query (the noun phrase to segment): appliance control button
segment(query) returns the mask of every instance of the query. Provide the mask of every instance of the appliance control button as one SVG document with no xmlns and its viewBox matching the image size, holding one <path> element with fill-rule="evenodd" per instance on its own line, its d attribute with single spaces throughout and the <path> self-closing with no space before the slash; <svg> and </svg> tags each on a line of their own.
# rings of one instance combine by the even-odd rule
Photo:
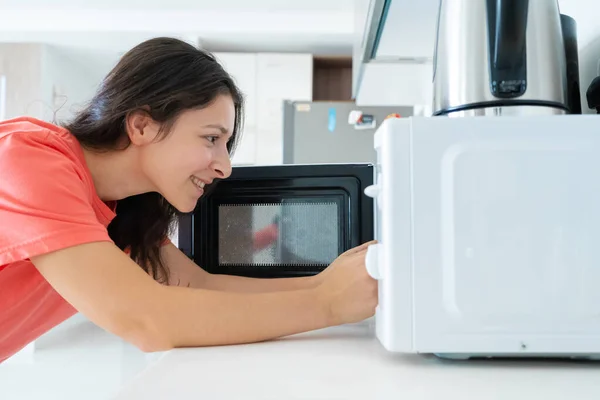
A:
<svg viewBox="0 0 600 400">
<path fill-rule="evenodd" d="M 378 185 L 372 185 L 365 188 L 364 193 L 368 196 L 372 198 L 376 198 L 379 194 L 380 193 L 380 189 Z"/>
<path fill-rule="evenodd" d="M 369 246 L 365 257 L 365 262 L 367 271 L 372 278 L 379 280 L 383 278 L 379 266 L 378 255 L 380 247 L 381 249 L 381 244 L 377 243 L 379 244 L 374 244 Z"/>
<path fill-rule="evenodd" d="M 525 85 L 524 81 L 518 80 L 509 80 L 505 81 L 501 81 L 498 86 L 498 92 L 501 94 L 522 94 L 525 90 Z"/>
</svg>

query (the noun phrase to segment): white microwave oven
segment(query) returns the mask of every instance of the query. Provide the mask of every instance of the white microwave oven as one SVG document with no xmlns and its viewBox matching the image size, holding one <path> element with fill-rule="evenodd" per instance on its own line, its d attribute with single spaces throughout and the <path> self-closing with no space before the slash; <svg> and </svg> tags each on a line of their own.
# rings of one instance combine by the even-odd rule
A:
<svg viewBox="0 0 600 400">
<path fill-rule="evenodd" d="M 599 358 L 600 352 L 600 117 L 593 115 L 558 115 L 554 116 L 443 118 L 416 117 L 385 120 L 374 136 L 377 159 L 374 184 L 364 192 L 375 199 L 375 237 L 379 242 L 369 248 L 366 262 L 369 273 L 379 281 L 379 303 L 376 313 L 376 335 L 385 348 L 393 352 L 432 353 L 442 357 L 459 358 L 507 356 Z"/>
</svg>

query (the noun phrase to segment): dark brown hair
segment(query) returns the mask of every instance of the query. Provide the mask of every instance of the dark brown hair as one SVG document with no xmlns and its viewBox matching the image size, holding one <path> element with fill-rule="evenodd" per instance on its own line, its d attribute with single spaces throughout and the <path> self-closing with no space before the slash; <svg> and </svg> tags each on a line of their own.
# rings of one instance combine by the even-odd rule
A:
<svg viewBox="0 0 600 400">
<path fill-rule="evenodd" d="M 232 96 L 235 107 L 235 122 L 232 139 L 228 142 L 228 149 L 231 155 L 239 139 L 243 113 L 243 100 L 242 95 L 232 79 L 212 55 L 178 39 L 161 37 L 148 40 L 138 45 L 126 53 L 102 82 L 95 95 L 84 109 L 71 121 L 64 125 L 77 139 L 83 147 L 99 151 L 116 151 L 124 149 L 130 144 L 125 128 L 127 116 L 136 111 L 147 112 L 152 119 L 161 124 L 160 138 L 169 134 L 177 118 L 183 111 L 207 107 L 218 95 L 225 94 Z M 160 194 L 152 192 L 136 195 L 117 201 L 116 216 L 108 227 L 108 233 L 117 246 L 123 250 L 129 249 L 131 258 L 155 279 L 168 284 L 169 272 L 160 257 L 160 246 L 167 236 L 178 213 Z"/>
</svg>

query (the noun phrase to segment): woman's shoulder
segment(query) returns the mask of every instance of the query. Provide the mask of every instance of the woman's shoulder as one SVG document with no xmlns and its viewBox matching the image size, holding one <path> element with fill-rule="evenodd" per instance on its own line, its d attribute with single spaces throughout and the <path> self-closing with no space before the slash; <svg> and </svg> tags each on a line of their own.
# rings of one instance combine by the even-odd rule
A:
<svg viewBox="0 0 600 400">
<path fill-rule="evenodd" d="M 25 156 L 29 153 L 34 153 L 39 154 L 45 150 L 49 153 L 61 153 L 71 158 L 82 159 L 82 152 L 80 146 L 76 139 L 72 136 L 68 130 L 58 125 L 31 117 L 24 116 L 3 121 L 0 121 L 0 153 L 9 153 L 18 154 Z"/>
<path fill-rule="evenodd" d="M 69 132 L 64 128 L 49 122 L 26 116 L 23 116 L 2 121 L 0 121 L 0 140 L 11 137 L 12 138 L 28 138 L 41 140 L 45 140 L 49 139 L 49 135 L 55 135 L 60 137 L 69 136 Z"/>
</svg>

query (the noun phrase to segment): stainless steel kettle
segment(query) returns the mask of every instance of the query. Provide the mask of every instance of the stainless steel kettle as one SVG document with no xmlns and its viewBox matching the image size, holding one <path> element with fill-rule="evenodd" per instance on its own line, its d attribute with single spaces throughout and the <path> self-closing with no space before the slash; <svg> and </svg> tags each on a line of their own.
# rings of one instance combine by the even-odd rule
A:
<svg viewBox="0 0 600 400">
<path fill-rule="evenodd" d="M 433 114 L 450 116 L 567 114 L 567 77 L 565 52 L 561 26 L 561 18 L 557 0 L 440 0 L 434 60 L 433 85 Z"/>
</svg>

